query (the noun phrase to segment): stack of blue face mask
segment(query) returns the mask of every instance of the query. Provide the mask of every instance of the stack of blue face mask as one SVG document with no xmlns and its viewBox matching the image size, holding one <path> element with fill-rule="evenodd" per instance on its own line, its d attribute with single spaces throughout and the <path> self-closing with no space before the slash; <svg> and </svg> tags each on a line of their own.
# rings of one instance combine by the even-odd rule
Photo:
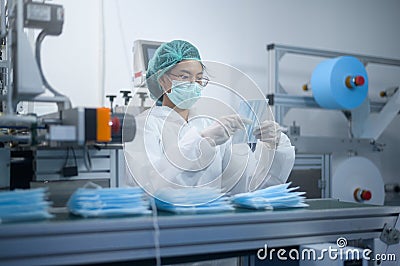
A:
<svg viewBox="0 0 400 266">
<path fill-rule="evenodd" d="M 138 187 L 134 187 L 130 188 L 78 188 L 71 196 L 67 204 L 68 210 L 73 214 L 85 217 L 101 217 L 116 216 L 135 215 L 152 213 L 149 209 L 149 203 L 146 199 L 143 190 Z"/>
<path fill-rule="evenodd" d="M 7 222 L 22 221 L 37 220 L 49 218 L 53 217 L 48 211 L 48 209 L 51 204 L 50 202 L 46 200 L 46 196 L 47 188 L 37 188 L 35 189 L 19 190 L 0 192 L 0 222 Z"/>
<path fill-rule="evenodd" d="M 175 213 L 209 213 L 225 211 L 233 211 L 234 207 L 232 206 L 228 197 L 223 195 L 219 190 L 207 188 L 186 188 L 178 189 L 166 188 L 156 192 L 155 201 L 157 209 Z"/>
<path fill-rule="evenodd" d="M 240 207 L 254 209 L 270 209 L 289 208 L 308 207 L 309 205 L 305 203 L 305 197 L 303 196 L 306 192 L 293 192 L 299 188 L 299 187 L 288 188 L 291 183 L 288 183 L 269 187 L 265 189 L 258 190 L 253 192 L 243 193 L 235 195 L 231 198 L 232 202 L 236 207 Z"/>
</svg>

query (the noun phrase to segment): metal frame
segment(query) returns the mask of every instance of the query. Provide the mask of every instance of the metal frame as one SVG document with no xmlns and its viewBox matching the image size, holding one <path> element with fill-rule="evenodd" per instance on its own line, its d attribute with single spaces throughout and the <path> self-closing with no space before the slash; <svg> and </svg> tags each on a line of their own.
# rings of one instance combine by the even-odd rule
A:
<svg viewBox="0 0 400 266">
<path fill-rule="evenodd" d="M 366 124 L 366 128 L 373 128 L 364 132 L 370 138 L 344 138 L 289 135 L 292 143 L 296 149 L 296 159 L 305 156 L 302 154 L 320 154 L 324 159 L 323 166 L 321 167 L 322 177 L 321 181 L 326 188 L 322 190 L 323 197 L 329 197 L 331 194 L 331 154 L 335 152 L 349 152 L 353 153 L 362 152 L 371 152 L 382 151 L 382 145 L 374 141 L 378 134 L 368 134 L 377 131 L 377 126 L 382 132 L 384 128 L 398 112 L 394 109 L 399 107 L 398 106 L 400 92 L 398 91 L 390 100 L 387 104 L 374 102 L 369 103 L 370 112 L 379 112 L 379 123 L 372 123 Z M 313 97 L 305 96 L 289 95 L 284 89 L 279 80 L 280 76 L 279 67 L 282 57 L 288 54 L 329 58 L 347 55 L 355 56 L 366 66 L 370 63 L 400 67 L 400 60 L 356 54 L 352 54 L 332 51 L 305 48 L 276 44 L 267 44 L 269 70 L 268 74 L 269 86 L 268 94 L 273 94 L 273 107 L 275 119 L 278 123 L 282 123 L 285 116 L 291 108 L 321 108 L 317 103 Z M 353 122 L 358 125 L 363 122 L 355 121 Z M 389 118 L 383 119 L 386 114 Z M 381 121 L 385 120 L 385 124 Z M 388 109 L 391 113 L 386 111 Z"/>
<path fill-rule="evenodd" d="M 10 186 L 10 149 L 8 148 L 0 148 L 0 189 L 9 188 Z"/>
<path fill-rule="evenodd" d="M 22 101 L 33 102 L 49 102 L 57 103 L 59 108 L 69 107 L 69 98 L 63 95 L 45 96 L 41 95 L 44 91 L 41 92 L 41 88 L 39 88 L 31 95 L 25 95 L 21 96 L 15 95 L 16 91 L 16 80 L 13 80 L 13 70 L 16 63 L 13 53 L 17 49 L 21 49 L 23 43 L 20 39 L 25 36 L 23 15 L 24 1 L 22 0 L 7 0 L 7 9 L 6 11 L 5 0 L 1 0 L 0 7 L 2 12 L 1 25 L 1 33 L 4 34 L 7 32 L 5 49 L 6 59 L 0 61 L 0 67 L 4 70 L 5 78 L 4 87 L 7 91 L 7 95 L 0 95 L 0 101 L 6 102 L 7 106 L 7 109 L 4 115 L 0 117 L 0 126 L 30 126 L 38 122 L 36 116 L 19 116 L 14 111 L 18 102 Z M 8 21 L 9 25 L 8 33 L 5 25 L 6 21 L 3 15 L 7 10 L 9 17 L 13 17 L 13 21 Z M 30 62 L 32 67 L 36 67 L 35 62 Z"/>
<path fill-rule="evenodd" d="M 303 170 L 316 169 L 321 171 L 321 177 L 319 181 L 318 187 L 320 188 L 321 192 L 321 198 L 329 198 L 331 195 L 330 185 L 331 175 L 331 167 L 330 169 L 331 161 L 331 154 L 296 154 L 296 157 L 294 165 L 293 170 Z"/>
<path fill-rule="evenodd" d="M 65 180 L 100 179 L 109 179 L 110 187 L 118 187 L 118 163 L 117 152 L 114 147 L 99 150 L 87 147 L 85 148 L 75 148 L 78 171 L 79 176 L 66 178 L 61 176 L 60 171 L 66 160 L 67 150 L 64 148 L 40 148 L 35 151 L 35 181 L 44 181 L 42 182 L 50 181 Z M 91 169 L 87 169 L 85 165 L 85 158 L 88 154 L 91 158 L 86 160 L 91 160 Z M 70 154 L 69 162 L 73 162 L 73 155 Z"/>
<path fill-rule="evenodd" d="M 268 57 L 269 71 L 268 75 L 269 85 L 269 93 L 274 93 L 274 101 L 275 119 L 278 123 L 282 123 L 284 117 L 288 110 L 293 107 L 316 108 L 320 108 L 313 98 L 314 97 L 291 96 L 286 93 L 279 81 L 279 64 L 282 57 L 286 54 L 295 54 L 307 56 L 312 56 L 330 58 L 347 55 L 355 56 L 366 66 L 370 63 L 395 66 L 400 66 L 400 60 L 396 60 L 387 58 L 370 56 L 366 55 L 323 50 L 297 47 L 277 44 L 268 44 L 266 48 L 268 52 Z M 378 111 L 383 108 L 383 104 L 377 103 L 371 103 L 372 109 L 374 111 Z"/>
<path fill-rule="evenodd" d="M 313 97 L 309 96 L 302 96 L 279 93 L 280 94 L 274 94 L 274 98 L 273 100 L 275 105 L 287 108 L 321 108 L 317 103 Z M 370 106 L 372 112 L 380 112 L 383 108 L 385 105 L 385 103 L 379 102 L 372 102 L 371 101 Z M 278 118 L 281 120 L 282 122 L 282 118 Z M 274 118 L 277 120 L 277 117 Z"/>
</svg>

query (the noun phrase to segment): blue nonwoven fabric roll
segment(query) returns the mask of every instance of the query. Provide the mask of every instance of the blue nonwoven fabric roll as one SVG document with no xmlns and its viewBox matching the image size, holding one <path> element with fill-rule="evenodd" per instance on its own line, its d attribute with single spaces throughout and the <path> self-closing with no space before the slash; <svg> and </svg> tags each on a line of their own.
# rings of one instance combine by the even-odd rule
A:
<svg viewBox="0 0 400 266">
<path fill-rule="evenodd" d="M 329 109 L 345 109 L 350 110 L 356 108 L 364 101 L 368 94 L 368 77 L 364 66 L 357 58 L 350 56 L 344 56 L 326 60 L 317 65 L 312 74 L 311 80 L 311 84 L 314 98 L 321 107 Z M 362 81 L 361 84 L 353 83 L 356 79 Z"/>
</svg>

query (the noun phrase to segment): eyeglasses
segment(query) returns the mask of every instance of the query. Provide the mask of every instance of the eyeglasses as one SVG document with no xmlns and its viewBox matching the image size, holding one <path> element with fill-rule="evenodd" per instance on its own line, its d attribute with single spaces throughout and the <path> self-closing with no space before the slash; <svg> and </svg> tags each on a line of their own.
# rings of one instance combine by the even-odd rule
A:
<svg viewBox="0 0 400 266">
<path fill-rule="evenodd" d="M 169 73 L 167 74 L 175 77 L 180 81 L 188 82 L 192 82 L 192 80 L 197 83 L 201 86 L 204 87 L 208 85 L 209 79 L 206 77 L 198 78 L 194 79 L 194 76 L 187 74 L 176 75 L 171 73 Z"/>
</svg>

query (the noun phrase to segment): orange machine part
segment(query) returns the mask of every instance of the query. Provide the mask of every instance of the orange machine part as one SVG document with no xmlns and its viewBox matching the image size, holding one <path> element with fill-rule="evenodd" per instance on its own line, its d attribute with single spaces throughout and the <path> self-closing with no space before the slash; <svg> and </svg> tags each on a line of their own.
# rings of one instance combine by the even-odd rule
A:
<svg viewBox="0 0 400 266">
<path fill-rule="evenodd" d="M 109 108 L 97 108 L 97 142 L 110 142 L 111 140 L 111 112 Z"/>
</svg>

